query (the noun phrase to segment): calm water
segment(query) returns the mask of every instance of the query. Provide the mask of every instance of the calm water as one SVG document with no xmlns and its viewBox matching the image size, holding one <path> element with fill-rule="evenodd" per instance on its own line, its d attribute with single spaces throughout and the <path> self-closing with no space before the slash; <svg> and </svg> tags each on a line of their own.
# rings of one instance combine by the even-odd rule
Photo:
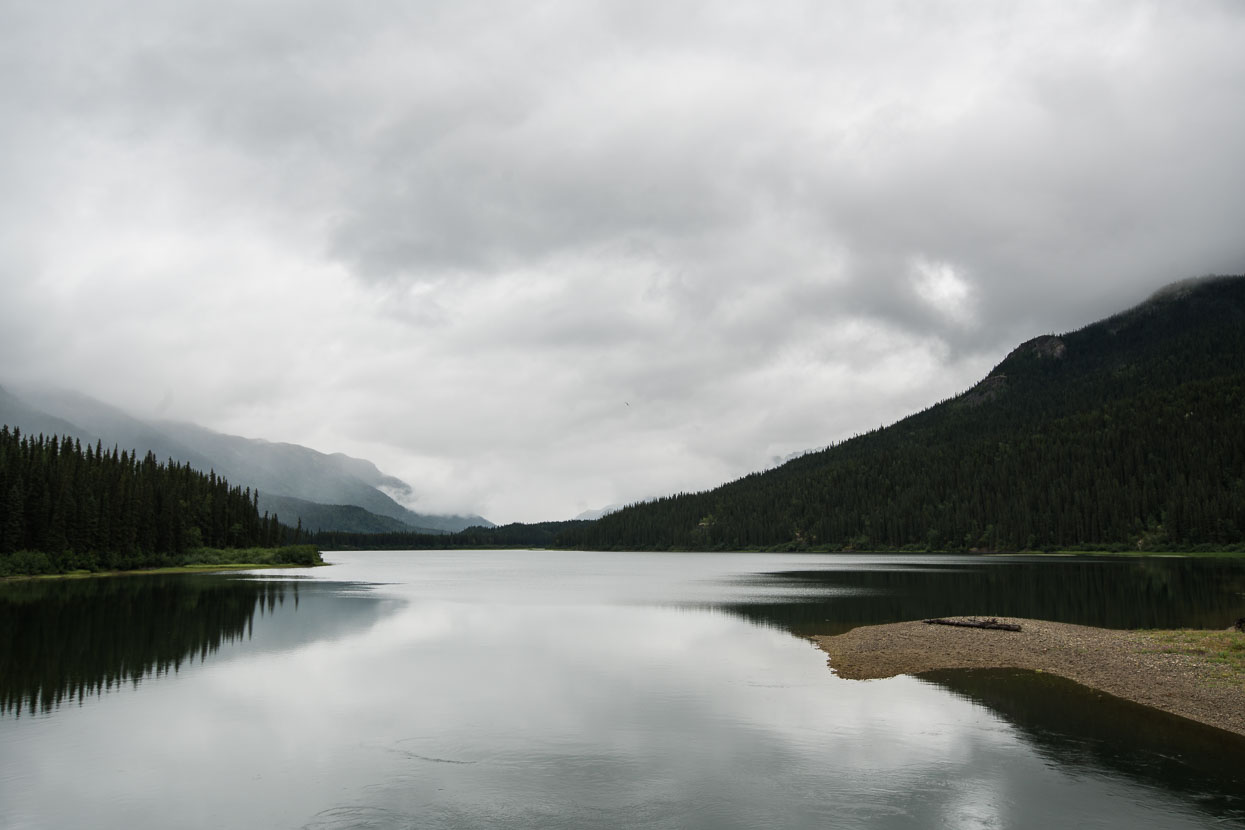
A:
<svg viewBox="0 0 1245 830">
<path fill-rule="evenodd" d="M 1245 741 L 1049 678 L 1015 671 L 959 672 L 868 682 L 841 681 L 801 634 L 935 614 L 1017 614 L 1109 626 L 1223 626 L 1245 614 L 1245 563 L 1228 561 L 679 554 L 596 554 L 537 552 L 329 553 L 335 567 L 240 576 L 144 577 L 2 586 L 0 593 L 0 828 L 470 828 L 646 827 L 695 828 L 1245 827 Z"/>
</svg>

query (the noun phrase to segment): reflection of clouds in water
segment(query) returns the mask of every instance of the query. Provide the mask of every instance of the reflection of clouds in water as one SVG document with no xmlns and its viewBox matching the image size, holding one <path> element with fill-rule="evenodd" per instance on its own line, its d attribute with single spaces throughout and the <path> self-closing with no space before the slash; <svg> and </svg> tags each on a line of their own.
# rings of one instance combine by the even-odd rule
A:
<svg viewBox="0 0 1245 830">
<path fill-rule="evenodd" d="M 728 617 L 663 610 L 616 609 L 607 613 L 507 607 L 486 609 L 429 606 L 409 609 L 385 622 L 391 635 L 404 629 L 427 648 L 384 688 L 420 688 L 424 724 L 433 725 L 431 733 L 376 747 L 414 760 L 451 759 L 472 769 L 416 773 L 424 785 L 436 780 L 439 804 L 458 822 L 502 814 L 510 818 L 499 826 L 532 826 L 537 817 L 526 811 L 521 794 L 540 792 L 552 811 L 543 818 L 590 817 L 589 807 L 608 812 L 661 802 L 679 812 L 712 800 L 769 804 L 777 793 L 811 819 L 831 806 L 872 826 L 907 826 L 919 816 L 942 815 L 956 826 L 997 826 L 1008 781 L 999 769 L 1015 760 L 1019 745 L 1015 731 L 969 701 L 939 693 L 911 678 L 860 683 L 833 678 L 807 644 L 772 632 L 742 626 Z M 506 682 L 440 686 L 421 679 L 416 664 L 435 675 L 462 676 L 444 663 L 427 637 L 429 618 L 443 623 L 449 614 L 455 631 L 492 667 L 484 671 Z M 369 785 L 369 797 L 400 813 L 437 789 L 414 785 L 407 771 L 389 787 Z M 1057 791 L 1062 782 L 1036 761 L 1027 773 Z M 497 813 L 482 812 L 473 795 L 481 790 L 497 794 Z M 791 671 L 788 657 L 807 649 L 812 671 Z M 450 732 L 435 726 L 456 711 L 471 724 Z M 581 790 L 602 788 L 609 793 L 586 799 Z"/>
<path fill-rule="evenodd" d="M 366 625 L 338 626 L 336 634 L 275 651 L 241 652 L 177 682 L 158 683 L 100 706 L 66 709 L 41 723 L 22 722 L 0 736 L 21 752 L 25 778 L 7 774 L 11 760 L 0 754 L 0 823 L 22 814 L 48 815 L 50 826 L 138 827 L 171 804 L 201 804 L 204 782 L 227 794 L 187 823 L 203 826 L 372 827 L 801 827 L 1054 826 L 1076 820 L 1114 825 L 1120 815 L 1137 828 L 1195 827 L 1206 822 L 1170 795 L 1088 766 L 1074 774 L 1035 750 L 1027 734 L 973 701 L 912 677 L 863 682 L 840 680 L 810 643 L 726 613 L 639 603 L 646 578 L 659 603 L 692 580 L 703 589 L 710 575 L 733 572 L 748 558 L 705 557 L 676 560 L 665 575 L 644 556 L 589 557 L 553 586 L 545 578 L 568 565 L 564 554 L 495 554 L 480 568 L 436 557 L 405 560 L 406 584 L 379 586 L 370 593 L 386 599 Z M 359 597 L 325 591 L 325 620 L 333 619 Z M 617 605 L 578 593 L 585 584 L 619 598 Z M 472 576 L 489 580 L 472 601 L 465 587 Z M 621 589 L 608 578 L 636 564 Z M 298 617 L 316 607 L 304 589 Z"/>
<path fill-rule="evenodd" d="M 988 778 L 980 777 L 971 780 L 954 782 L 948 789 L 948 796 L 941 806 L 941 826 L 960 828 L 964 830 L 987 830 L 1000 827 L 1015 826 L 1008 823 L 1000 801 L 1004 800 L 1005 782 L 1000 774 Z"/>
<path fill-rule="evenodd" d="M 1130 787 L 1182 795 L 1221 820 L 1245 821 L 1240 772 L 1245 765 L 1245 738 L 1102 693 L 1051 674 L 1010 669 L 948 670 L 925 674 L 922 681 L 937 685 L 1005 720 L 1036 758 L 1072 777 L 1078 774 L 1103 775 L 1129 783 Z"/>
<path fill-rule="evenodd" d="M 418 826 L 419 816 L 382 808 L 366 806 L 342 806 L 327 809 L 317 814 L 313 820 L 304 826 L 305 830 L 333 830 L 349 828 L 353 830 L 367 830 L 367 828 L 388 828 L 406 826 Z"/>
</svg>

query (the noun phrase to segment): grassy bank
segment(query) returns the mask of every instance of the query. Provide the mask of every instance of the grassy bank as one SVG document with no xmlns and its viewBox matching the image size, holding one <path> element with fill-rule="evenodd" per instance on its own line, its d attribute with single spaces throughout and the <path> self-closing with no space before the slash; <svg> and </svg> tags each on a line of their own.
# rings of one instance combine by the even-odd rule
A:
<svg viewBox="0 0 1245 830">
<path fill-rule="evenodd" d="M 1227 549 L 1221 550 L 1172 551 L 1130 550 L 1067 550 L 1045 551 L 1023 551 L 1016 554 L 1001 553 L 996 555 L 1019 555 L 1081 557 L 1107 557 L 1140 558 L 1162 557 L 1173 558 L 1212 558 L 1235 559 L 1245 558 L 1245 549 Z"/>
<path fill-rule="evenodd" d="M 310 567 L 324 564 L 319 551 L 312 545 L 294 545 L 274 548 L 242 548 L 232 549 L 200 548 L 178 555 L 163 557 L 157 561 L 136 562 L 130 567 L 79 568 L 59 570 L 53 566 L 51 558 L 39 552 L 20 551 L 0 558 L 0 579 L 55 578 L 76 578 L 143 573 L 182 573 L 259 568 L 292 567 Z"/>
<path fill-rule="evenodd" d="M 1245 633 L 1230 629 L 1225 631 L 1185 630 L 1153 630 L 1142 632 L 1153 644 L 1153 650 L 1158 653 L 1184 655 L 1207 665 L 1210 673 L 1227 682 L 1245 686 Z"/>
</svg>

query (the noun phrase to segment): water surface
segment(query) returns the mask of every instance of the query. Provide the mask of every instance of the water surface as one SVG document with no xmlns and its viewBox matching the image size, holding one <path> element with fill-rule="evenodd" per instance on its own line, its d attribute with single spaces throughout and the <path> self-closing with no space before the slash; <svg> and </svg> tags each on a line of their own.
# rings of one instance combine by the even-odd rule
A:
<svg viewBox="0 0 1245 830">
<path fill-rule="evenodd" d="M 1118 827 L 1163 828 L 1245 826 L 1245 745 L 1237 739 L 1070 685 L 1021 673 L 955 673 L 867 682 L 841 681 L 801 634 L 939 613 L 1019 614 L 1095 624 L 1200 625 L 1245 616 L 1245 568 L 1233 562 L 1036 560 L 974 557 L 514 552 L 329 553 L 333 568 L 236 576 L 145 577 L 7 586 L 0 593 L 0 827 L 236 827 L 241 828 L 528 827 Z"/>
</svg>

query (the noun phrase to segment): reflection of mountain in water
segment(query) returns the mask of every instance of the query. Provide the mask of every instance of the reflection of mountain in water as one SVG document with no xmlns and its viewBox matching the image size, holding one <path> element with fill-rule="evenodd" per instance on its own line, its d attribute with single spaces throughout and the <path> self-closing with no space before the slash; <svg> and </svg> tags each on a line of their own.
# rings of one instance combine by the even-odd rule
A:
<svg viewBox="0 0 1245 830">
<path fill-rule="evenodd" d="M 0 586 L 0 714 L 55 710 L 63 701 L 77 700 L 173 671 L 214 656 L 266 650 L 281 650 L 372 624 L 382 613 L 382 602 L 366 596 L 341 597 L 339 585 L 204 575 L 170 575 L 60 581 L 30 581 Z"/>
<path fill-rule="evenodd" d="M 754 621 L 787 629 L 801 635 L 839 633 L 858 626 L 950 615 L 991 615 L 1024 617 L 1118 629 L 1145 628 L 1223 628 L 1245 614 L 1245 561 L 1228 559 L 1144 558 L 1134 559 L 1036 559 L 982 557 L 943 563 L 933 559 L 906 564 L 868 565 L 849 570 L 795 571 L 765 575 L 755 580 L 758 587 L 797 589 L 800 596 L 789 601 L 728 604 L 725 610 Z"/>
<path fill-rule="evenodd" d="M 1245 738 L 1102 693 L 1048 674 L 1009 669 L 952 670 L 927 673 L 920 677 L 993 711 L 1015 726 L 1030 745 L 1053 765 L 1070 765 L 1082 771 L 1121 775 L 1191 800 L 1201 809 L 1225 821 L 1245 821 Z"/>
</svg>

